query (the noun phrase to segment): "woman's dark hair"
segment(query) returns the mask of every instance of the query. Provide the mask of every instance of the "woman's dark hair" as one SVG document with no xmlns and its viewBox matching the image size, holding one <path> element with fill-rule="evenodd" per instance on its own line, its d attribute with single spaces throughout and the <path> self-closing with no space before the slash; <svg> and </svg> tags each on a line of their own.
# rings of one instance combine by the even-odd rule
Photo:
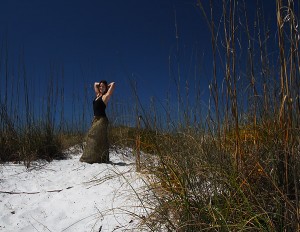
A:
<svg viewBox="0 0 300 232">
<path fill-rule="evenodd" d="M 98 83 L 100 84 L 103 83 L 105 85 L 106 89 L 104 93 L 105 95 L 107 93 L 108 89 L 108 85 L 106 80 L 102 80 Z"/>
</svg>

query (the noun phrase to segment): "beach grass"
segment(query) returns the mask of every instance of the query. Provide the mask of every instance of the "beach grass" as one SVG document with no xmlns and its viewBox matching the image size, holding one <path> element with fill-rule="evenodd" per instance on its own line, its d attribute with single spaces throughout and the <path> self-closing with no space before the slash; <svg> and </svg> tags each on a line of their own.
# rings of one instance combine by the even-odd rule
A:
<svg viewBox="0 0 300 232">
<path fill-rule="evenodd" d="M 143 174 L 148 187 L 145 195 L 138 197 L 152 210 L 148 218 L 142 218 L 141 222 L 153 231 L 300 231 L 299 197 L 300 177 L 300 115 L 300 72 L 298 20 L 295 11 L 293 1 L 284 2 L 280 0 L 276 0 L 276 22 L 270 22 L 277 25 L 275 51 L 268 27 L 258 6 L 256 13 L 255 22 L 249 22 L 245 1 L 222 1 L 222 15 L 216 14 L 213 0 L 207 10 L 199 0 L 196 5 L 206 20 L 211 33 L 212 60 L 208 99 L 204 110 L 198 94 L 190 94 L 179 84 L 183 82 L 188 86 L 189 79 L 182 76 L 179 58 L 171 62 L 176 71 L 173 78 L 176 83 L 175 106 L 173 110 L 169 94 L 166 98 L 167 105 L 162 111 L 158 111 L 154 100 L 150 99 L 150 114 L 141 103 L 135 84 L 130 80 L 135 101 L 135 107 L 113 104 L 109 106 L 114 109 L 109 130 L 110 144 L 134 148 L 137 155 L 141 155 L 139 171 Z M 46 107 L 40 109 L 42 117 L 34 117 L 36 108 L 30 100 L 29 88 L 30 84 L 24 68 L 20 68 L 20 79 L 12 81 L 8 71 L 2 73 L 5 93 L 1 95 L 0 152 L 0 162 L 21 161 L 28 167 L 33 160 L 42 159 L 49 160 L 63 158 L 63 149 L 84 141 L 85 131 L 80 123 L 87 115 L 75 115 L 70 125 L 66 126 L 63 105 L 64 88 L 56 85 L 55 78 L 49 79 L 50 88 L 44 102 Z M 19 90 L 25 100 L 24 107 L 20 107 L 21 103 L 8 97 L 10 89 Z M 115 116 L 122 122 L 129 114 L 134 120 L 134 126 L 123 123 L 114 123 Z M 1 53 L 1 61 L 4 68 L 7 61 L 5 53 Z M 62 109 L 54 112 L 53 107 L 61 104 Z M 274 60 L 273 53 L 278 54 Z M 58 113 L 61 117 L 55 120 Z M 269 51 L 269 43 L 273 50 Z"/>
</svg>

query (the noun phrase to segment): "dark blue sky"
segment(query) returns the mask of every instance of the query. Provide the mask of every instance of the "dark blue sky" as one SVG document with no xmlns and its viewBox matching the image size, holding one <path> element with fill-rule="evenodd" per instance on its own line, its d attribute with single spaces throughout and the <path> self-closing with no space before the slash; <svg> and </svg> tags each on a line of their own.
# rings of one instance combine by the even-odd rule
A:
<svg viewBox="0 0 300 232">
<path fill-rule="evenodd" d="M 127 70 L 129 74 L 135 73 L 146 80 L 152 79 L 156 80 L 169 79 L 165 75 L 168 70 L 168 58 L 176 47 L 175 18 L 175 10 L 178 24 L 178 33 L 189 49 L 199 40 L 199 36 L 202 30 L 207 31 L 206 25 L 201 22 L 201 17 L 197 12 L 194 6 L 194 1 L 175 1 L 169 0 L 139 1 L 135 0 L 121 1 L 77 0 L 71 1 L 5 0 L 1 0 L 0 17 L 2 39 L 8 37 L 9 48 L 11 53 L 16 52 L 24 47 L 26 62 L 34 66 L 46 65 L 51 61 L 64 64 L 68 68 L 76 70 L 80 64 L 94 68 L 100 74 L 88 80 L 107 78 L 108 80 L 114 79 L 117 83 L 127 78 L 123 69 Z M 202 36 L 202 43 L 204 34 Z"/>
<path fill-rule="evenodd" d="M 24 51 L 24 58 L 28 74 L 36 77 L 32 87 L 43 93 L 42 79 L 51 73 L 50 63 L 54 63 L 56 67 L 64 67 L 64 82 L 67 102 L 74 92 L 82 93 L 85 85 L 88 89 L 88 96 L 93 96 L 92 83 L 104 79 L 117 82 L 115 95 L 119 98 L 130 101 L 132 93 L 129 82 L 129 77 L 137 82 L 138 92 L 143 102 L 147 102 L 152 96 L 163 102 L 168 91 L 176 91 L 174 80 L 178 78 L 177 62 L 180 62 L 180 73 L 183 86 L 186 81 L 193 83 L 195 76 L 195 64 L 199 65 L 198 71 L 200 84 L 203 89 L 207 89 L 212 70 L 211 47 L 210 36 L 207 24 L 200 10 L 196 6 L 197 0 L 117 0 L 111 1 L 89 0 L 0 0 L 0 41 L 3 45 L 7 41 L 9 54 L 12 65 L 16 66 L 19 55 Z M 269 0 L 264 4 L 268 5 L 268 10 L 275 13 L 275 0 Z M 221 1 L 215 1 L 216 12 L 221 12 Z M 255 7 L 247 1 L 250 9 Z"/>
</svg>

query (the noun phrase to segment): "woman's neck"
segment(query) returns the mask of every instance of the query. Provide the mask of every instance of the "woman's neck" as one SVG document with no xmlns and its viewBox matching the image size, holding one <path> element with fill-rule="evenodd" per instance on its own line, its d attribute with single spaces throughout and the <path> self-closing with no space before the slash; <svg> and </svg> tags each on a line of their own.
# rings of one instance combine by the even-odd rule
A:
<svg viewBox="0 0 300 232">
<path fill-rule="evenodd" d="M 99 94 L 96 95 L 96 99 L 97 99 L 103 96 L 103 95 L 99 93 Z"/>
</svg>

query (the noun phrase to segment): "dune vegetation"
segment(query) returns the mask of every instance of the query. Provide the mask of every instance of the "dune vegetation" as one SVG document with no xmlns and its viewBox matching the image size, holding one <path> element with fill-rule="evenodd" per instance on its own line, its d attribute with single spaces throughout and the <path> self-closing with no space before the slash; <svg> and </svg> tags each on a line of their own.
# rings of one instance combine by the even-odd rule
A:
<svg viewBox="0 0 300 232">
<path fill-rule="evenodd" d="M 212 0 L 208 11 L 202 4 L 202 0 L 197 0 L 197 6 L 210 30 L 212 57 L 210 83 L 207 87 L 209 94 L 204 111 L 201 94 L 191 94 L 183 87 L 179 85 L 185 77 L 181 75 L 180 69 L 182 64 L 174 60 L 171 68 L 177 69 L 177 100 L 175 110 L 171 107 L 171 99 L 167 97 L 166 106 L 160 111 L 156 102 L 150 99 L 150 107 L 142 106 L 135 85 L 131 82 L 135 103 L 135 107 L 117 103 L 117 98 L 111 101 L 110 144 L 135 148 L 137 155 L 142 153 L 137 168 L 145 177 L 149 191 L 139 198 L 150 211 L 150 216 L 141 220 L 151 231 L 263 231 L 300 231 L 300 208 L 299 204 L 300 178 L 300 61 L 299 44 L 300 38 L 297 14 L 293 1 L 276 0 L 276 22 L 266 22 L 258 6 L 254 22 L 250 22 L 245 1 L 231 0 L 221 2 L 222 15 L 215 13 Z M 0 95 L 0 162 L 17 161 L 29 166 L 33 160 L 42 159 L 50 160 L 64 158 L 63 149 L 84 141 L 85 127 L 79 123 L 90 117 L 79 111 L 73 114 L 71 123 L 66 123 L 64 105 L 64 87 L 59 85 L 57 81 L 63 77 L 63 68 L 50 70 L 49 81 L 49 91 L 38 111 L 30 97 L 28 88 L 30 84 L 21 56 L 17 75 L 13 76 L 10 72 L 5 46 L 0 58 L 2 87 L 6 92 Z M 128 126 L 122 118 L 130 115 L 134 120 L 135 126 Z M 18 91 L 21 101 L 8 96 Z M 276 25 L 276 31 L 270 31 L 268 23 Z M 86 109 L 88 103 L 83 99 L 81 108 Z"/>
</svg>

